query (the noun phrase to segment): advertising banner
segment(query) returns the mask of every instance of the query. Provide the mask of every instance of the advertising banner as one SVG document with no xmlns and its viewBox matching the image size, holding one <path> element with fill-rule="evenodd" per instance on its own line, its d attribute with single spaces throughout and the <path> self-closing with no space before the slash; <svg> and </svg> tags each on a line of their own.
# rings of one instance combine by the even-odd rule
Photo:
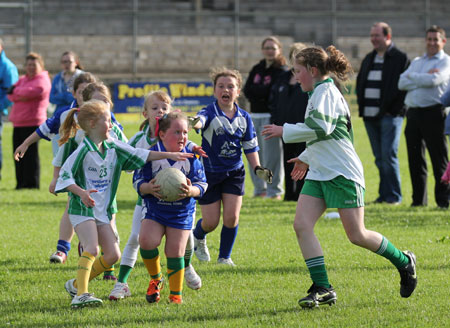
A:
<svg viewBox="0 0 450 328">
<path fill-rule="evenodd" d="M 213 86 L 211 82 L 140 82 L 136 83 L 120 82 L 113 85 L 113 93 L 114 113 L 141 113 L 145 95 L 152 91 L 161 90 L 165 91 L 175 102 L 171 105 L 174 109 L 178 108 L 187 112 L 197 112 L 207 105 L 214 101 L 213 92 Z"/>
</svg>

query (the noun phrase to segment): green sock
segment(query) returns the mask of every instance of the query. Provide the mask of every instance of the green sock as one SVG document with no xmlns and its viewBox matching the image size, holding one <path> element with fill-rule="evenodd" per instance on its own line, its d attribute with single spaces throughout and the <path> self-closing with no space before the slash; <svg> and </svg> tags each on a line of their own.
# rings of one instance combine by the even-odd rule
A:
<svg viewBox="0 0 450 328">
<path fill-rule="evenodd" d="M 392 243 L 383 236 L 382 235 L 383 238 L 380 246 L 376 253 L 386 258 L 398 268 L 402 268 L 406 266 L 409 262 L 409 260 L 407 256 L 402 252 L 395 247 Z"/>
<path fill-rule="evenodd" d="M 193 253 L 193 249 L 186 249 L 184 257 L 185 268 L 186 268 L 190 265 Z"/>
<path fill-rule="evenodd" d="M 126 283 L 129 276 L 133 268 L 134 267 L 132 267 L 125 265 L 120 265 L 119 275 L 118 277 L 118 281 L 122 283 Z"/>
<path fill-rule="evenodd" d="M 324 258 L 323 256 L 318 256 L 320 257 L 316 257 L 305 260 L 308 269 L 310 273 L 311 278 L 317 287 L 318 286 L 329 288 L 331 286 L 328 280 L 327 272 L 325 267 Z"/>
</svg>

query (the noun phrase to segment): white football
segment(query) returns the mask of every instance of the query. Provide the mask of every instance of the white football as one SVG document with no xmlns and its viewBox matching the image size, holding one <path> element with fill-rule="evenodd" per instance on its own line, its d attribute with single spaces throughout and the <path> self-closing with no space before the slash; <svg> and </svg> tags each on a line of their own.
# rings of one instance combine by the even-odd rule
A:
<svg viewBox="0 0 450 328">
<path fill-rule="evenodd" d="M 181 184 L 187 184 L 186 176 L 177 168 L 169 167 L 171 168 L 166 168 L 158 172 L 155 177 L 155 184 L 161 186 L 159 193 L 162 197 L 162 200 L 169 202 L 172 202 L 180 198 L 179 197 Z"/>
</svg>

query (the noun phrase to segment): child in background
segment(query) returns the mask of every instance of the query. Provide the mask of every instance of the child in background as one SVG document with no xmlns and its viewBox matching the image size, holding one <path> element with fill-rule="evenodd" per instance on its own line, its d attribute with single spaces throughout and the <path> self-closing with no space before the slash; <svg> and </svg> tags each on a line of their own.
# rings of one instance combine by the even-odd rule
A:
<svg viewBox="0 0 450 328">
<path fill-rule="evenodd" d="M 345 100 L 328 75 L 333 72 L 340 80 L 347 80 L 351 67 L 345 56 L 332 45 L 325 50 L 319 47 L 306 48 L 297 53 L 294 60 L 294 74 L 303 91 L 308 92 L 310 97 L 306 111 L 304 123 L 265 126 L 262 134 L 269 138 L 282 136 L 285 142 L 307 142 L 307 147 L 298 157 L 290 160 L 295 165 L 291 175 L 294 180 L 301 179 L 309 168 L 298 202 L 294 224 L 294 230 L 313 283 L 306 296 L 298 301 L 301 308 L 310 308 L 326 304 L 334 304 L 337 298 L 336 294 L 328 279 L 322 248 L 314 232 L 315 224 L 327 208 L 337 208 L 347 236 L 352 243 L 370 250 L 390 260 L 397 268 L 401 276 L 400 291 L 401 297 L 410 297 L 417 284 L 415 255 L 409 251 L 401 252 L 381 234 L 366 229 L 364 223 L 364 178 L 362 165 L 353 146 L 353 134 L 350 118 L 350 111 Z"/>
<path fill-rule="evenodd" d="M 79 75 L 83 73 L 83 68 L 77 55 L 72 51 L 65 51 L 61 56 L 61 63 L 62 71 L 55 75 L 52 82 L 52 85 L 49 99 L 52 104 L 56 105 L 55 112 L 59 111 L 61 109 L 71 105 L 75 99 L 73 94 L 74 88 L 74 81 Z M 59 148 L 58 141 L 58 136 L 52 139 L 52 145 L 53 153 L 55 154 Z"/>
<path fill-rule="evenodd" d="M 41 125 L 28 137 L 24 141 L 20 146 L 15 149 L 14 156 L 15 160 L 18 161 L 22 158 L 30 145 L 40 140 L 41 138 L 49 141 L 55 139 L 59 139 L 59 129 L 70 109 L 79 107 L 83 102 L 83 98 L 82 93 L 84 89 L 88 84 L 96 81 L 95 77 L 90 73 L 83 73 L 75 79 L 73 86 L 73 96 L 75 99 L 69 106 L 63 107 L 55 111 L 52 117 L 48 119 Z M 59 237 L 56 250 L 50 257 L 50 263 L 65 263 L 69 252 L 71 248 L 71 243 L 74 233 L 73 228 L 69 220 L 66 206 L 66 209 L 60 221 L 59 232 Z M 57 174 L 55 180 L 51 182 L 49 190 L 52 194 L 54 191 L 54 185 L 56 182 Z M 56 156 L 55 148 L 53 156 Z"/>
<path fill-rule="evenodd" d="M 67 135 L 72 135 L 79 125 L 84 131 L 86 135 L 80 145 L 63 164 L 56 187 L 56 192 L 68 191 L 70 193 L 69 218 L 84 249 L 78 262 L 77 278 L 66 281 L 65 288 L 73 298 L 71 303 L 71 307 L 79 307 L 102 304 L 101 300 L 88 293 L 88 282 L 108 268 L 120 258 L 120 251 L 117 241 L 117 237 L 110 223 L 112 216 L 117 210 L 115 204 L 115 196 L 119 181 L 121 170 L 133 170 L 142 167 L 147 161 L 168 158 L 175 161 L 188 159 L 194 155 L 183 153 L 158 152 L 134 148 L 120 141 L 109 138 L 112 127 L 109 104 L 95 99 L 85 103 L 78 109 L 72 109 L 69 113 L 63 126 L 61 140 L 67 139 Z M 97 258 L 99 243 L 105 254 Z M 75 121 L 76 112 L 78 124 Z"/>
<path fill-rule="evenodd" d="M 146 211 L 145 218 L 142 222 L 139 234 L 140 253 L 151 278 L 147 292 L 146 298 L 149 303 L 160 302 L 160 292 L 164 285 L 158 248 L 164 234 L 166 237 L 165 250 L 170 291 L 169 302 L 178 304 L 182 303 L 182 295 L 183 277 L 185 269 L 185 261 L 184 257 L 186 245 L 192 228 L 196 204 L 195 198 L 202 197 L 207 187 L 203 166 L 197 158 L 193 157 L 187 161 L 181 162 L 176 162 L 166 159 L 151 162 L 146 164 L 143 169 L 136 172 L 133 179 L 136 189 L 145 202 Z M 158 119 L 156 128 L 156 132 L 160 141 L 150 149 L 154 151 L 164 151 L 191 153 L 186 146 L 188 133 L 188 121 L 186 116 L 180 112 L 172 112 Z M 187 176 L 187 182 L 180 187 L 179 199 L 173 202 L 162 201 L 159 192 L 160 186 L 155 184 L 155 177 L 158 172 L 169 167 L 177 168 Z"/>
<path fill-rule="evenodd" d="M 172 100 L 168 94 L 162 91 L 155 91 L 149 93 L 145 98 L 142 113 L 145 119 L 141 125 L 138 133 L 130 139 L 129 144 L 134 147 L 138 148 L 149 149 L 156 144 L 158 140 L 155 133 L 156 121 L 172 110 L 171 104 Z M 131 296 L 131 292 L 127 283 L 127 280 L 136 262 L 139 250 L 139 233 L 143 216 L 143 202 L 141 197 L 139 196 L 134 210 L 131 233 L 124 249 L 120 265 L 118 280 L 110 294 L 109 299 L 116 300 Z M 185 278 L 187 286 L 192 289 L 197 289 L 201 288 L 201 279 L 195 271 L 191 263 L 191 259 L 193 254 L 193 237 L 191 232 L 188 241 L 184 257 L 185 265 Z M 188 149 L 195 152 L 201 151 L 201 148 L 188 141 Z"/>
<path fill-rule="evenodd" d="M 214 230 L 219 225 L 222 203 L 223 205 L 223 223 L 221 235 L 218 263 L 234 266 L 231 256 L 232 249 L 237 235 L 240 211 L 244 189 L 245 170 L 241 155 L 243 149 L 251 168 L 257 176 L 270 184 L 273 172 L 260 166 L 256 134 L 249 114 L 239 107 L 236 101 L 240 93 L 242 78 L 238 71 L 224 68 L 219 68 L 212 71 L 211 75 L 214 85 L 214 94 L 216 101 L 199 112 L 197 117 L 201 119 L 193 127 L 202 131 L 202 147 L 209 156 L 203 160 L 208 184 L 208 189 L 203 197 L 199 201 L 203 218 L 198 221 L 194 230 L 194 251 L 200 261 L 210 261 L 210 255 L 206 243 L 206 234 Z"/>
</svg>

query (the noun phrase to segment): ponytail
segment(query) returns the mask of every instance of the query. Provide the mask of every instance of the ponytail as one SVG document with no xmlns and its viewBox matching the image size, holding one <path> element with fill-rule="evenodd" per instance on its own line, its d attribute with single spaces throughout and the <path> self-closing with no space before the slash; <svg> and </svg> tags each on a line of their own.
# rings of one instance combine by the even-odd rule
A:
<svg viewBox="0 0 450 328">
<path fill-rule="evenodd" d="M 73 108 L 73 109 L 69 111 L 69 113 L 60 128 L 59 132 L 60 134 L 60 138 L 58 142 L 59 146 L 60 146 L 67 142 L 70 138 L 75 136 L 76 132 L 79 128 L 75 118 L 75 114 L 80 110 L 77 108 Z"/>
<path fill-rule="evenodd" d="M 353 73 L 353 70 L 348 60 L 342 52 L 335 48 L 336 47 L 332 45 L 324 49 L 320 47 L 309 47 L 302 50 L 295 54 L 295 63 L 306 67 L 309 69 L 312 67 L 316 67 L 321 75 L 326 75 L 330 73 L 334 73 L 338 79 L 344 81 L 349 78 L 349 74 Z"/>
<path fill-rule="evenodd" d="M 353 73 L 353 70 L 348 60 L 342 52 L 338 50 L 335 46 L 332 45 L 326 48 L 326 53 L 328 54 L 328 58 L 325 64 L 325 70 L 328 72 L 333 72 L 339 80 L 346 81 L 349 77 L 348 75 Z"/>
</svg>

